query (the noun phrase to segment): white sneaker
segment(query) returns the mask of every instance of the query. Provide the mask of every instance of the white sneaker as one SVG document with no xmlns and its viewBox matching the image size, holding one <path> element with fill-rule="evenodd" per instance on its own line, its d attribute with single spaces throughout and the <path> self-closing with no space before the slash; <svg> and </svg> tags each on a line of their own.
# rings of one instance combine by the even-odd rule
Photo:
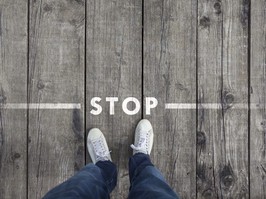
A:
<svg viewBox="0 0 266 199">
<path fill-rule="evenodd" d="M 135 130 L 135 139 L 134 144 L 135 145 L 131 144 L 131 148 L 133 149 L 133 155 L 137 153 L 142 153 L 150 155 L 152 149 L 153 143 L 153 129 L 151 123 L 146 119 L 142 119 L 138 124 Z"/>
<path fill-rule="evenodd" d="M 109 149 L 105 138 L 102 132 L 97 128 L 94 128 L 90 130 L 87 137 L 87 147 L 91 158 L 94 164 L 95 164 L 99 161 L 112 161 L 111 158 Z"/>
</svg>

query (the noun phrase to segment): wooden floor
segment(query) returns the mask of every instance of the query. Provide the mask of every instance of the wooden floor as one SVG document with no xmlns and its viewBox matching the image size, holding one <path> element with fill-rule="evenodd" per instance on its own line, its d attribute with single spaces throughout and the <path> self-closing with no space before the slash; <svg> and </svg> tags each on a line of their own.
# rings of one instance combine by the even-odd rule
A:
<svg viewBox="0 0 266 199">
<path fill-rule="evenodd" d="M 255 199 L 266 198 L 266 0 L 85 0 L 0 0 L 0 199 L 41 198 L 48 190 L 71 176 L 87 163 L 91 162 L 86 149 L 86 134 L 91 127 L 99 127 L 106 136 L 113 158 L 119 169 L 118 184 L 112 195 L 113 199 L 127 198 L 129 185 L 128 172 L 128 158 L 132 152 L 128 146 L 133 142 L 134 127 L 141 118 L 148 118 L 153 125 L 155 134 L 154 147 L 151 157 L 154 163 L 162 172 L 171 186 L 185 199 L 202 198 L 248 198 Z M 155 97 L 158 101 L 158 106 L 147 116 L 145 103 L 136 115 L 126 115 L 122 109 L 122 101 L 129 96 L 144 102 L 146 97 Z M 71 109 L 45 109 L 46 103 L 76 103 L 82 106 Z M 96 116 L 90 113 L 93 108 L 90 102 L 93 97 L 101 97 L 102 114 Z M 115 115 L 109 115 L 109 103 L 105 102 L 105 97 L 118 97 L 120 101 L 115 103 Z M 165 103 L 178 103 L 179 109 L 165 109 Z"/>
</svg>

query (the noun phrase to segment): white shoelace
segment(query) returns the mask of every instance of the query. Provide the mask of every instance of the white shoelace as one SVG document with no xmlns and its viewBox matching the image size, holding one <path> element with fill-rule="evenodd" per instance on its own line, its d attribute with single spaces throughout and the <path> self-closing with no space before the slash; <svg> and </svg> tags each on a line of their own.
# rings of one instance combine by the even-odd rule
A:
<svg viewBox="0 0 266 199">
<path fill-rule="evenodd" d="M 138 143 L 137 141 L 137 146 L 136 146 L 133 144 L 130 145 L 131 148 L 137 152 L 148 153 L 148 139 L 149 135 L 150 134 L 146 133 L 146 137 L 143 136 L 139 138 Z"/>
<path fill-rule="evenodd" d="M 103 139 L 96 139 L 98 140 L 93 140 L 92 143 L 95 153 L 96 157 L 96 161 L 102 161 L 109 160 L 110 151 L 106 151 L 105 145 L 104 144 L 102 140 Z"/>
</svg>

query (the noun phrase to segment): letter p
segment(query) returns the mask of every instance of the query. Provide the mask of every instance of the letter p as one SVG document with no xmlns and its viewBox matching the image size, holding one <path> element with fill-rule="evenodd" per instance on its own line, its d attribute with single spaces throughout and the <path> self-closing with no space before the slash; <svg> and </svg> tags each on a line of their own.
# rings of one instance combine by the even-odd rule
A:
<svg viewBox="0 0 266 199">
<path fill-rule="evenodd" d="M 150 115 L 151 113 L 150 114 L 151 108 L 155 108 L 158 104 L 158 100 L 156 98 L 152 97 L 147 97 L 146 100 L 146 115 Z"/>
</svg>

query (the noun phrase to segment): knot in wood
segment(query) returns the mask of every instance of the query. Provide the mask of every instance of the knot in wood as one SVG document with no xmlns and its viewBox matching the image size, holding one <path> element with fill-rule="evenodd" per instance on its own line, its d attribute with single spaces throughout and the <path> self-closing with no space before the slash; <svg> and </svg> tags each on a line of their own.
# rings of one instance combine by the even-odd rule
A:
<svg viewBox="0 0 266 199">
<path fill-rule="evenodd" d="M 52 6 L 48 4 L 44 4 L 43 8 L 44 12 L 51 12 L 53 8 Z"/>
<path fill-rule="evenodd" d="M 204 132 L 200 131 L 198 131 L 197 134 L 197 145 L 205 145 L 206 141 L 206 136 Z"/>
<path fill-rule="evenodd" d="M 266 130 L 266 120 L 263 120 L 263 122 L 262 120 L 260 124 L 263 130 Z"/>
<path fill-rule="evenodd" d="M 235 179 L 232 168 L 230 164 L 229 162 L 229 164 L 224 166 L 223 170 L 221 171 L 220 176 L 221 181 L 224 186 L 225 189 L 229 189 L 232 185 L 233 187 L 233 185 L 235 181 Z"/>
<path fill-rule="evenodd" d="M 12 159 L 13 161 L 21 157 L 22 156 L 18 153 L 14 153 L 12 157 Z"/>
<path fill-rule="evenodd" d="M 210 25 L 210 18 L 206 16 L 203 16 L 200 20 L 200 26 L 204 27 L 205 28 L 209 27 Z"/>
<path fill-rule="evenodd" d="M 234 181 L 234 179 L 232 175 L 226 175 L 228 176 L 224 176 L 222 180 L 224 185 L 226 186 L 224 187 L 231 187 L 233 185 Z"/>
<path fill-rule="evenodd" d="M 199 163 L 197 166 L 197 177 L 203 181 L 207 180 L 206 179 L 205 173 L 206 169 L 206 167 L 204 163 Z"/>
<path fill-rule="evenodd" d="M 42 80 L 39 80 L 37 84 L 37 88 L 40 90 L 44 89 L 45 85 Z"/>
<path fill-rule="evenodd" d="M 216 2 L 214 5 L 215 12 L 216 14 L 220 14 L 221 12 L 221 3 L 220 2 Z"/>
<path fill-rule="evenodd" d="M 233 104 L 234 102 L 234 95 L 233 94 L 228 92 L 224 92 L 223 104 L 226 109 L 230 108 Z"/>
</svg>

